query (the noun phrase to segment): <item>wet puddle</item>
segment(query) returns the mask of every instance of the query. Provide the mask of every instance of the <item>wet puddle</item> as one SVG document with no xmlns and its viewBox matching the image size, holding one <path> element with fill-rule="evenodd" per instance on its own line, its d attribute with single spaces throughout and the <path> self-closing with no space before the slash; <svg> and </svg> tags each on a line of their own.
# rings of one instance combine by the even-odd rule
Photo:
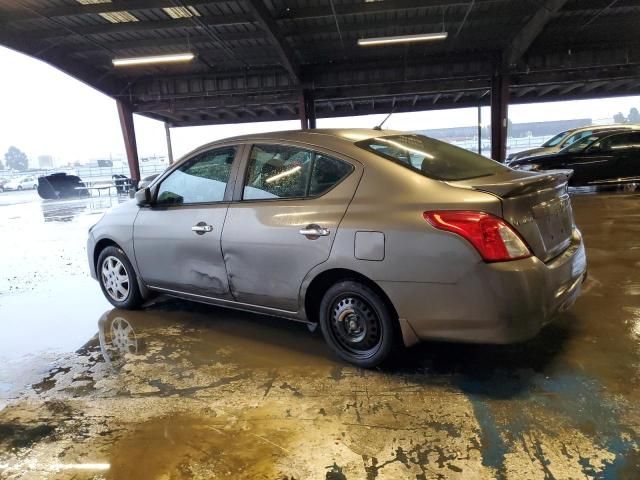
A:
<svg viewBox="0 0 640 480">
<path fill-rule="evenodd" d="M 60 276 L 52 283 L 44 273 L 37 286 L 0 298 L 0 318 L 6 333 L 0 354 L 11 360 L 0 364 L 0 419 L 0 478 L 133 479 L 395 480 L 400 479 L 553 479 L 594 478 L 635 480 L 640 469 L 640 302 L 636 291 L 640 249 L 637 196 L 587 196 L 574 199 L 575 213 L 585 235 L 590 264 L 589 279 L 576 305 L 529 343 L 503 347 L 427 343 L 408 350 L 380 370 L 361 370 L 337 361 L 329 353 L 319 335 L 309 333 L 303 324 L 162 298 L 135 313 L 106 308 L 94 281 L 67 271 L 84 268 L 84 258 L 67 256 L 65 248 L 54 263 L 62 263 Z M 84 235 L 73 206 L 45 215 L 75 235 Z M 67 304 L 63 302 L 65 285 L 74 285 L 79 297 Z M 51 249 L 66 241 L 55 226 Z"/>
</svg>

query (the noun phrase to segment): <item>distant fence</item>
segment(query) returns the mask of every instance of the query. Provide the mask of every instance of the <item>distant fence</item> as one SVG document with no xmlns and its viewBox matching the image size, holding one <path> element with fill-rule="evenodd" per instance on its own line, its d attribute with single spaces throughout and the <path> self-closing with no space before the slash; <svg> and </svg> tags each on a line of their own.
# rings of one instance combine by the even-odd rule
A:
<svg viewBox="0 0 640 480">
<path fill-rule="evenodd" d="M 112 175 L 121 175 L 130 176 L 128 165 L 124 164 L 118 166 L 108 167 L 88 166 L 64 167 L 49 169 L 34 169 L 23 172 L 0 170 L 0 179 L 6 179 L 19 178 L 27 176 L 39 177 L 57 173 L 65 173 L 78 176 L 84 181 L 91 183 L 96 183 L 110 181 L 112 180 Z M 168 163 L 165 164 L 158 163 L 149 165 L 140 164 L 140 169 L 141 177 L 143 178 L 150 175 L 162 173 L 168 167 Z"/>
<path fill-rule="evenodd" d="M 553 137 L 550 136 L 543 136 L 535 137 L 525 137 L 507 138 L 507 153 L 516 153 L 520 151 L 541 146 L 545 142 Z M 451 141 L 449 142 L 457 146 L 474 152 L 478 152 L 478 142 L 477 138 Z M 483 138 L 482 141 L 482 155 L 489 156 L 491 152 L 491 144 L 489 139 Z M 447 139 L 442 140 L 447 141 Z"/>
</svg>

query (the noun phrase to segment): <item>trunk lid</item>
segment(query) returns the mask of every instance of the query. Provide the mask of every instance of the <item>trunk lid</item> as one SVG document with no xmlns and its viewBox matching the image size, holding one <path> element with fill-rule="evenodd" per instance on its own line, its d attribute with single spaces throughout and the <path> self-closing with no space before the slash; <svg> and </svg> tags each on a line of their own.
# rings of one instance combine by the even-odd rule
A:
<svg viewBox="0 0 640 480">
<path fill-rule="evenodd" d="M 496 195 L 501 200 L 504 219 L 515 228 L 538 258 L 546 262 L 563 252 L 570 244 L 574 222 L 570 199 L 567 190 L 567 184 L 572 172 L 568 169 L 539 173 L 516 171 L 511 171 L 496 175 L 449 183 L 457 187 L 467 188 Z"/>
</svg>

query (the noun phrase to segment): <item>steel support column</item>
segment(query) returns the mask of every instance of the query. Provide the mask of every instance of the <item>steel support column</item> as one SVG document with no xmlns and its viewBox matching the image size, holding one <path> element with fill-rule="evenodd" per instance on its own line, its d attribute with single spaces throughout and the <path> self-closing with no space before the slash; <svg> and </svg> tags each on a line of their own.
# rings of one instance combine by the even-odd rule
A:
<svg viewBox="0 0 640 480">
<path fill-rule="evenodd" d="M 314 96 L 312 91 L 306 90 L 307 105 L 308 123 L 310 129 L 316 129 L 316 118 L 315 101 Z"/>
<path fill-rule="evenodd" d="M 299 107 L 299 116 L 301 123 L 301 129 L 312 129 L 316 128 L 316 122 L 315 103 L 314 99 L 313 94 L 310 90 L 303 90 L 300 96 Z"/>
<path fill-rule="evenodd" d="M 137 184 L 140 180 L 140 169 L 138 156 L 132 110 L 130 106 L 122 101 L 116 100 L 120 123 L 123 136 L 130 173 L 132 180 Z"/>
<path fill-rule="evenodd" d="M 477 126 L 478 144 L 477 142 L 478 150 L 478 154 L 482 156 L 482 107 L 478 104 L 477 111 Z"/>
<path fill-rule="evenodd" d="M 173 160 L 173 155 L 171 137 L 170 129 L 169 125 L 166 121 L 164 124 L 165 128 L 167 147 L 167 149 L 169 164 L 173 164 L 174 158 Z"/>
<path fill-rule="evenodd" d="M 500 73 L 495 73 L 492 79 L 491 90 L 491 158 L 500 162 L 504 162 L 506 158 L 507 136 L 508 113 L 509 93 L 509 80 L 508 75 Z"/>
</svg>

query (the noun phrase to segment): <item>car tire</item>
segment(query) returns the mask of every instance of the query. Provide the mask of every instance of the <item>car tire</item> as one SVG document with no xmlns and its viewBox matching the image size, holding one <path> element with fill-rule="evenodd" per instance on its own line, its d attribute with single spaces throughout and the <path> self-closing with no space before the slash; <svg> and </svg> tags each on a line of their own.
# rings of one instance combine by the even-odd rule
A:
<svg viewBox="0 0 640 480">
<path fill-rule="evenodd" d="M 33 186 L 33 190 L 37 190 L 38 186 L 34 184 Z"/>
<path fill-rule="evenodd" d="M 18 192 L 19 191 L 23 190 L 22 186 L 19 185 L 17 188 Z"/>
<path fill-rule="evenodd" d="M 320 305 L 319 320 L 320 326 L 326 342 L 332 351 L 343 360 L 363 368 L 370 368 L 379 365 L 389 357 L 395 344 L 396 330 L 395 325 L 396 319 L 385 302 L 373 289 L 357 281 L 346 280 L 338 283 L 329 288 L 324 295 Z"/>
<path fill-rule="evenodd" d="M 106 298 L 111 304 L 117 308 L 128 309 L 137 309 L 142 305 L 143 299 L 139 289 L 137 275 L 131 263 L 124 252 L 120 248 L 113 246 L 108 246 L 100 254 L 96 266 L 96 274 L 102 290 Z"/>
</svg>

